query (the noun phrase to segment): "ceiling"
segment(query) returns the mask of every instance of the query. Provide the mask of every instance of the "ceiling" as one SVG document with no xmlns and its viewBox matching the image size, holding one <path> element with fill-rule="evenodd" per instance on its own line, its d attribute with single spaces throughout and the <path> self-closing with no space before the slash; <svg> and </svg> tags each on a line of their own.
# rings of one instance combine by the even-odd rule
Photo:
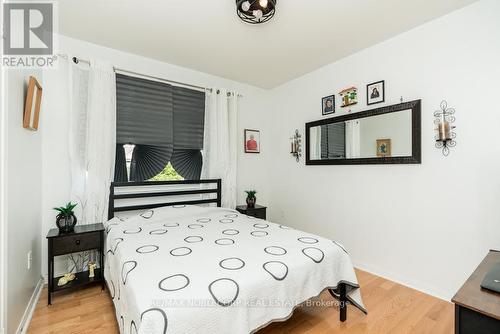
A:
<svg viewBox="0 0 500 334">
<path fill-rule="evenodd" d="M 264 88 L 272 88 L 323 66 L 471 3 L 475 0 L 299 0 L 277 0 L 277 12 L 272 21 L 262 25 L 253 26 L 241 22 L 235 14 L 235 0 L 84 0 L 61 0 L 59 4 L 59 30 L 64 35 L 197 70 Z"/>
</svg>

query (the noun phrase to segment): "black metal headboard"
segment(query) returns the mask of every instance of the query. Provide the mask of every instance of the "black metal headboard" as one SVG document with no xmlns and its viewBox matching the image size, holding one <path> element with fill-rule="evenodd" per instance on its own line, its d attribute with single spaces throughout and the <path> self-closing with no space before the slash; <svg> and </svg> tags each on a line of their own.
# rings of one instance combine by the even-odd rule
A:
<svg viewBox="0 0 500 334">
<path fill-rule="evenodd" d="M 116 212 L 143 210 L 167 206 L 182 205 L 192 205 L 216 203 L 218 207 L 221 207 L 221 187 L 222 183 L 221 179 L 207 179 L 203 180 L 162 181 L 128 182 L 111 182 L 110 191 L 108 213 L 108 219 L 114 218 Z M 164 202 L 146 203 L 145 200 L 155 198 L 172 196 L 201 195 L 204 194 L 216 194 L 216 198 L 196 199 L 176 200 L 168 202 Z M 142 199 L 140 204 L 117 206 L 115 200 L 127 200 Z M 190 188 L 188 189 L 167 189 L 177 185 L 200 185 L 199 189 Z M 142 189 L 139 191 L 131 192 L 121 191 L 118 189 Z M 216 187 L 209 187 L 214 184 Z M 206 184 L 206 188 L 201 186 Z"/>
</svg>

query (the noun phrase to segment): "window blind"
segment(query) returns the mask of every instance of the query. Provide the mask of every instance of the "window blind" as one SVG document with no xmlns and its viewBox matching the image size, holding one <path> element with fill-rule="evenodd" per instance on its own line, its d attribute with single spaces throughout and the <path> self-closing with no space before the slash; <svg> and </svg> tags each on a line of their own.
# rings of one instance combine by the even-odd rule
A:
<svg viewBox="0 0 500 334">
<path fill-rule="evenodd" d="M 125 144 L 135 144 L 130 167 L 130 181 L 141 181 L 150 179 L 162 171 L 169 161 L 176 171 L 186 179 L 199 179 L 201 174 L 202 160 L 200 152 L 203 148 L 204 115 L 205 107 L 205 93 L 198 91 L 140 78 L 117 74 L 116 79 L 117 105 L 117 145 L 121 147 Z M 117 155 L 115 173 L 115 181 L 123 181 L 128 179 L 126 172 L 126 163 L 122 156 L 121 149 L 117 147 Z"/>
<path fill-rule="evenodd" d="M 345 157 L 345 122 L 340 122 L 338 123 L 334 123 L 321 126 L 321 159 L 336 159 Z"/>
</svg>

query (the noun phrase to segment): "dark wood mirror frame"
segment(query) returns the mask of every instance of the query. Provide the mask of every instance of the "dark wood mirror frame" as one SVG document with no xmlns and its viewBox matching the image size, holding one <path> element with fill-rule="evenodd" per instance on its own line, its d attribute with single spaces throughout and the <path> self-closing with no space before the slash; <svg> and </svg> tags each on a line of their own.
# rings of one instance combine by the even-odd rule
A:
<svg viewBox="0 0 500 334">
<path fill-rule="evenodd" d="M 351 114 L 319 120 L 317 121 L 306 123 L 305 127 L 306 141 L 305 145 L 306 155 L 306 165 L 354 165 L 377 164 L 421 164 L 421 100 L 415 100 L 394 105 L 358 112 Z M 412 113 L 412 156 L 390 157 L 356 158 L 348 159 L 336 159 L 310 160 L 310 130 L 312 127 L 358 119 L 379 115 L 401 111 L 411 109 Z"/>
</svg>

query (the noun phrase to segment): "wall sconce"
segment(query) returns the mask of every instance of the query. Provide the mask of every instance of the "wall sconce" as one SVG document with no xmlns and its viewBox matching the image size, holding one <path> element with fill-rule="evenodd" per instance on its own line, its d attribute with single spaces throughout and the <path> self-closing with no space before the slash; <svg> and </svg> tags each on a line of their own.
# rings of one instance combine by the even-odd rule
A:
<svg viewBox="0 0 500 334">
<path fill-rule="evenodd" d="M 301 141 L 302 143 L 301 135 L 298 130 L 299 129 L 296 129 L 293 137 L 291 139 L 290 137 L 291 143 L 291 149 L 290 154 L 296 158 L 297 164 L 300 160 L 301 155 L 302 157 L 302 146 Z"/>
<path fill-rule="evenodd" d="M 435 119 L 434 124 L 438 127 L 435 129 L 436 133 L 435 138 L 436 142 L 435 144 L 436 148 L 441 149 L 444 156 L 448 156 L 450 147 L 456 147 L 456 140 L 455 142 L 456 135 L 454 131 L 453 131 L 456 127 L 451 124 L 455 122 L 455 115 L 454 117 L 455 109 L 453 108 L 448 108 L 447 102 L 443 100 L 440 105 L 440 110 L 435 111 L 434 114 Z"/>
</svg>

